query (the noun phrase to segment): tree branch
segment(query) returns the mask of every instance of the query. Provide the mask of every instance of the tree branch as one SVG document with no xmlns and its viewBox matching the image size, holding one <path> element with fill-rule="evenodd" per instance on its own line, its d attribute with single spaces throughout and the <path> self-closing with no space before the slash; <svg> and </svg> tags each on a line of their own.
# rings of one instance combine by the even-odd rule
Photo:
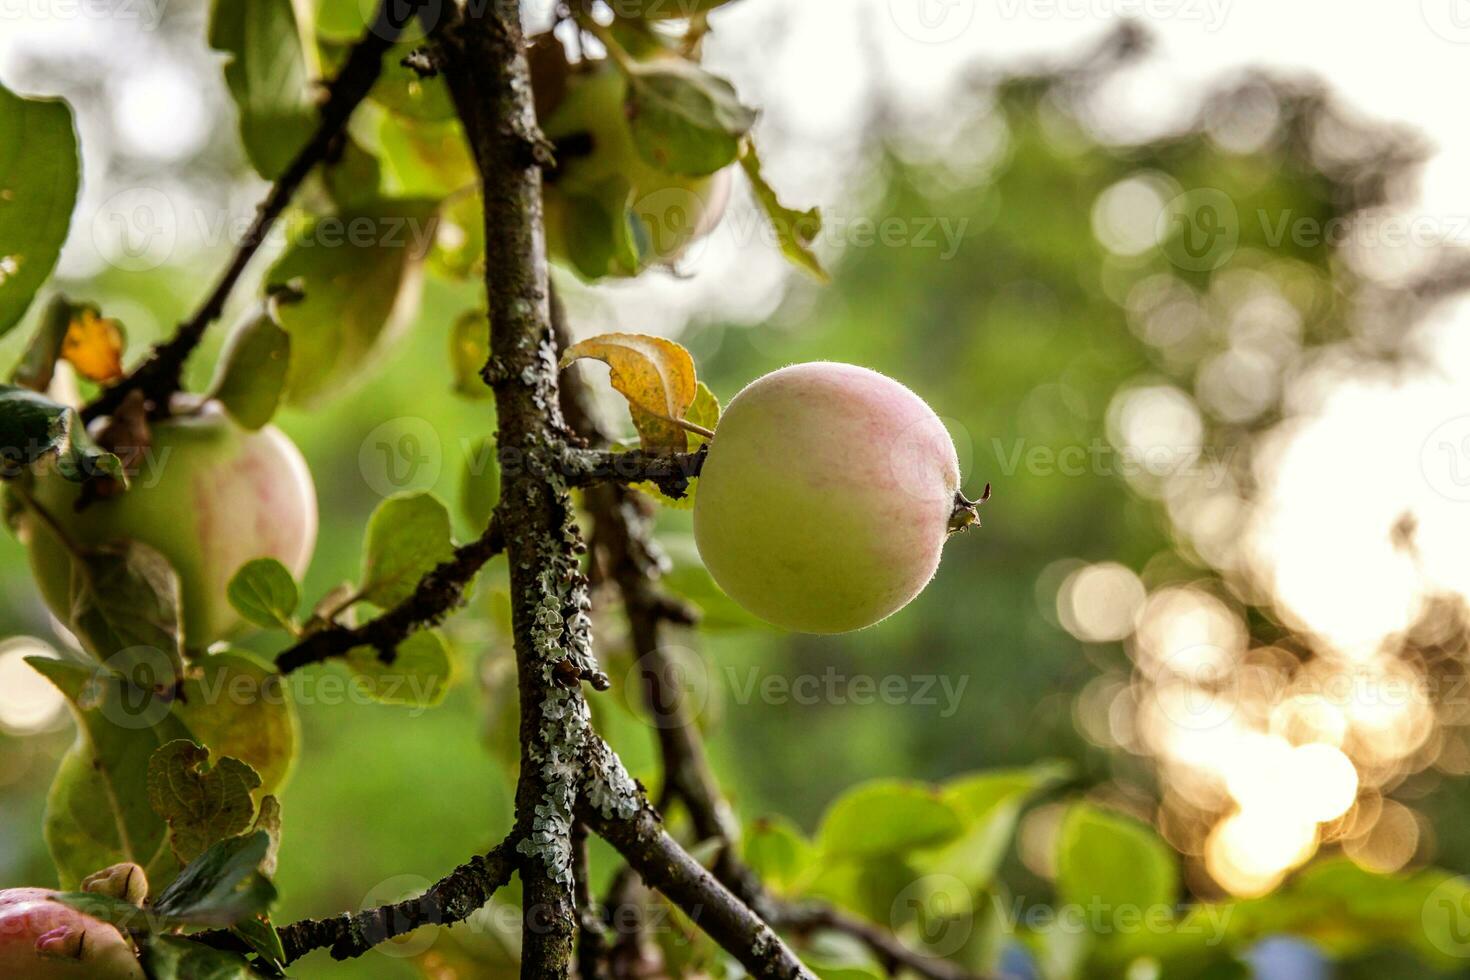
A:
<svg viewBox="0 0 1470 980">
<path fill-rule="evenodd" d="M 642 482 L 653 482 L 670 498 L 679 499 L 686 495 L 690 481 L 700 474 L 708 448 L 702 446 L 693 453 L 652 454 L 639 450 L 620 452 L 606 450 L 568 449 L 564 455 L 565 472 L 569 485 L 583 487 L 604 483 L 632 484 Z"/>
<path fill-rule="evenodd" d="M 310 634 L 277 656 L 275 662 L 278 672 L 285 674 L 310 664 L 345 655 L 352 649 L 365 646 L 378 650 L 385 660 L 390 660 L 398 645 L 413 632 L 439 623 L 461 602 L 467 585 L 489 560 L 504 549 L 504 539 L 497 516 L 478 540 L 456 547 L 453 557 L 438 565 L 419 581 L 412 595 L 388 611 L 356 627 L 334 625 Z"/>
<path fill-rule="evenodd" d="M 772 903 L 771 923 L 778 928 L 806 932 L 828 930 L 849 935 L 863 942 L 879 959 L 892 974 L 906 969 L 930 980 L 984 980 L 963 967 L 948 960 L 910 949 L 889 931 L 867 921 L 825 904 L 804 902 L 798 904 Z"/>
<path fill-rule="evenodd" d="M 516 867 L 514 838 L 509 838 L 485 855 L 476 857 L 437 882 L 421 896 L 393 904 L 357 913 L 348 913 L 321 920 L 303 920 L 281 928 L 279 932 L 288 963 L 293 962 L 312 950 L 328 947 L 334 960 L 343 960 L 362 955 L 376 945 L 425 925 L 446 925 L 462 921 L 489 902 L 494 893 L 508 882 Z"/>
<path fill-rule="evenodd" d="M 399 38 L 423 0 L 384 0 L 372 25 L 352 47 L 341 70 L 328 85 L 317 128 L 275 182 L 210 294 L 190 318 L 180 325 L 173 337 L 154 346 L 145 359 L 121 380 L 102 391 L 93 402 L 82 408 L 82 418 L 87 422 L 116 411 L 131 392 L 140 390 L 156 415 L 166 414 L 169 397 L 180 388 L 183 366 L 211 324 L 221 316 L 228 297 L 276 221 L 313 168 L 327 158 L 353 112 L 380 77 L 383 56 Z"/>
<path fill-rule="evenodd" d="M 441 62 L 483 186 L 486 283 L 491 328 L 490 353 L 484 372 L 495 392 L 501 452 L 517 452 L 528 465 L 504 471 L 500 512 L 506 535 L 520 700 L 521 761 L 516 800 L 526 915 L 523 925 L 522 976 L 569 977 L 574 961 L 573 938 L 577 928 L 570 840 L 577 786 L 577 759 L 590 730 L 590 713 L 577 678 L 600 675 L 592 655 L 587 587 L 576 557 L 580 548 L 566 485 L 557 468 L 562 449 L 555 352 L 548 315 L 548 272 L 542 220 L 542 165 L 551 158 L 537 126 L 518 3 L 512 0 L 470 4 L 441 32 Z"/>
</svg>

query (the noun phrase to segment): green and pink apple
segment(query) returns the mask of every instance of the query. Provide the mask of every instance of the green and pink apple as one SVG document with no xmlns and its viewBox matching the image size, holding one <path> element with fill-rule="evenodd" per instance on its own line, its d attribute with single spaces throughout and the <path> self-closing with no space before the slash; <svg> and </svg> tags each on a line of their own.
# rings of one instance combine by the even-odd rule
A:
<svg viewBox="0 0 1470 980">
<path fill-rule="evenodd" d="M 568 262 L 569 237 L 579 232 L 568 225 L 579 218 L 571 202 L 576 198 L 603 199 L 611 182 L 620 177 L 630 186 L 631 211 L 641 227 L 638 237 L 644 248 L 642 264 L 635 268 L 616 265 L 609 270 L 613 275 L 632 276 L 651 265 L 670 265 L 678 261 L 692 245 L 713 231 L 723 216 L 731 194 L 732 181 L 731 166 L 704 177 L 673 174 L 654 167 L 640 154 L 628 124 L 624 101 L 628 83 L 622 71 L 604 61 L 570 73 L 564 98 L 542 123 L 546 136 L 559 144 L 558 168 L 545 188 L 546 228 L 549 254 L 559 261 Z"/>
<path fill-rule="evenodd" d="M 113 926 L 52 900 L 55 891 L 37 888 L 16 888 L 0 891 L 0 977 L 30 980 L 144 980 L 145 975 L 128 940 Z"/>
<path fill-rule="evenodd" d="M 726 593 L 752 613 L 774 625 L 799 632 L 838 633 L 873 625 L 909 603 L 934 576 L 956 511 L 960 474 L 954 443 L 940 420 L 924 401 L 901 383 L 876 372 L 847 364 L 816 362 L 787 367 L 756 380 L 735 396 L 719 420 L 698 483 L 693 519 L 697 546 L 710 573 Z"/>
<path fill-rule="evenodd" d="M 78 509 L 79 487 L 51 471 L 39 475 L 33 493 L 37 502 L 58 523 L 73 546 L 88 549 L 131 538 L 155 549 L 168 560 L 180 578 L 184 635 L 188 648 L 202 648 L 228 635 L 242 622 L 225 595 L 228 583 L 240 566 L 255 558 L 276 558 L 299 579 L 311 558 L 317 531 L 317 503 L 310 472 L 295 444 L 273 426 L 250 432 L 235 424 L 217 403 L 206 402 L 195 410 L 152 424 L 151 445 L 143 452 L 129 490 Z M 71 568 L 69 550 L 46 523 L 29 515 L 23 524 L 33 570 L 45 601 L 63 622 L 68 620 Z"/>
</svg>

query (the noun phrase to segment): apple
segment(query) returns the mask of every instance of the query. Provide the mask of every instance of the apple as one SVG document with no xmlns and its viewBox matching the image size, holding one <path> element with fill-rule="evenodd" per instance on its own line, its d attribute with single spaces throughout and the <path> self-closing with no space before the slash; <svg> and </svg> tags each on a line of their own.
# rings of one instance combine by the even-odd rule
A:
<svg viewBox="0 0 1470 980">
<path fill-rule="evenodd" d="M 613 64 L 592 62 L 568 76 L 565 95 L 543 124 L 544 133 L 558 145 L 558 169 L 548 180 L 545 191 L 545 220 L 549 255 L 563 263 L 568 262 L 570 239 L 577 234 L 596 234 L 596 230 L 571 228 L 577 217 L 571 201 L 579 197 L 601 200 L 604 205 L 614 204 L 602 199 L 614 178 L 623 178 L 631 187 L 631 211 L 641 226 L 640 240 L 644 249 L 642 265 L 633 269 L 614 261 L 607 271 L 629 277 L 652 265 L 670 265 L 686 254 L 691 245 L 712 232 L 722 218 L 730 198 L 732 183 L 731 166 L 702 177 L 668 173 L 650 164 L 637 150 L 625 112 L 626 78 Z"/>
<path fill-rule="evenodd" d="M 184 639 L 188 648 L 201 649 L 226 636 L 242 622 L 225 595 L 229 580 L 242 565 L 255 558 L 275 557 L 299 579 L 311 558 L 317 531 L 317 503 L 310 472 L 295 444 L 273 426 L 250 432 L 235 424 L 217 403 L 205 402 L 192 410 L 152 424 L 151 445 L 143 452 L 129 490 L 78 509 L 79 487 L 52 471 L 39 474 L 33 492 L 35 500 L 61 528 L 73 547 L 94 548 L 130 538 L 156 549 L 170 562 L 180 579 Z M 45 522 L 28 515 L 24 527 L 32 568 L 45 601 L 64 623 L 68 620 L 71 565 L 69 549 Z"/>
<path fill-rule="evenodd" d="M 859 366 L 817 361 L 784 368 L 756 380 L 735 396 L 718 422 L 698 483 L 693 514 L 697 549 L 714 579 L 738 604 L 773 625 L 800 632 L 838 633 L 870 626 L 905 606 L 934 575 L 956 511 L 960 477 L 955 446 L 941 421 L 923 400 L 897 381 Z"/>
<path fill-rule="evenodd" d="M 145 976 L 129 942 L 116 928 L 51 899 L 55 892 L 38 888 L 17 888 L 0 891 L 0 976 L 28 980 L 144 980 Z"/>
</svg>

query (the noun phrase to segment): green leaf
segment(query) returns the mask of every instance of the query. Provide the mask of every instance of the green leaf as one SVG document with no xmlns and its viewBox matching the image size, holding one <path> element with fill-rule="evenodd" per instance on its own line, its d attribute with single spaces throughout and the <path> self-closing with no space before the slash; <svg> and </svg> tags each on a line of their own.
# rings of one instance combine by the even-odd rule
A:
<svg viewBox="0 0 1470 980">
<path fill-rule="evenodd" d="M 780 894 L 790 895 L 794 893 L 818 856 L 816 850 L 797 826 L 788 819 L 779 816 L 756 820 L 748 827 L 743 840 L 743 852 L 745 860 L 764 884 Z"/>
<path fill-rule="evenodd" d="M 121 899 L 91 892 L 75 891 L 56 894 L 50 898 L 96 919 L 113 925 L 124 931 L 151 932 L 154 928 L 168 925 L 138 906 Z"/>
<path fill-rule="evenodd" d="M 240 132 L 246 155 L 258 173 L 270 181 L 278 177 L 315 132 L 316 111 L 311 99 L 308 72 L 290 0 L 215 0 L 209 27 L 209 45 L 229 57 L 224 69 L 226 84 L 237 107 Z"/>
<path fill-rule="evenodd" d="M 63 101 L 20 98 L 0 85 L 0 337 L 8 332 L 21 320 L 36 293 L 51 274 L 66 238 L 77 193 L 80 173 L 77 141 L 70 108 Z"/>
<path fill-rule="evenodd" d="M 469 310 L 458 316 L 451 329 L 450 351 L 455 393 L 471 400 L 481 401 L 493 398 L 493 393 L 481 376 L 481 371 L 489 358 L 489 325 L 487 312 L 481 310 Z"/>
<path fill-rule="evenodd" d="M 349 651 L 346 659 L 349 667 L 366 686 L 367 694 L 380 702 L 418 707 L 434 706 L 442 701 L 452 679 L 453 664 L 444 641 L 435 630 L 422 630 L 409 636 L 399 644 L 392 663 L 384 663 L 376 650 L 368 647 L 359 647 Z"/>
<path fill-rule="evenodd" d="M 152 883 L 167 882 L 177 868 L 167 846 L 167 827 L 149 804 L 146 787 L 149 758 L 161 744 L 191 735 L 181 721 L 169 714 L 167 702 L 153 693 L 140 691 L 113 674 L 73 662 L 32 656 L 26 661 L 50 680 L 68 698 L 78 721 L 79 737 L 61 763 L 46 803 L 45 834 L 63 888 L 76 888 L 81 880 L 100 868 L 127 861 L 141 865 Z"/>
<path fill-rule="evenodd" d="M 420 579 L 437 565 L 452 558 L 453 552 L 449 513 L 442 503 L 429 493 L 417 492 L 396 495 L 385 499 L 370 517 L 365 537 L 361 592 L 363 599 L 384 608 L 394 606 L 411 595 Z"/>
<path fill-rule="evenodd" d="M 272 667 L 239 650 L 222 650 L 197 658 L 182 687 L 180 699 L 175 703 L 175 713 L 194 736 L 194 740 L 208 747 L 216 757 L 233 757 L 249 765 L 260 776 L 261 786 L 257 793 L 265 816 L 265 794 L 275 793 L 286 783 L 298 752 L 298 724 L 288 685 Z"/>
<path fill-rule="evenodd" d="M 274 415 L 283 397 L 290 367 L 291 339 L 276 318 L 273 300 L 267 300 L 263 306 L 233 330 L 224 347 L 208 397 L 221 402 L 234 421 L 244 428 L 253 431 L 264 427 Z"/>
<path fill-rule="evenodd" d="M 615 175 L 578 191 L 566 190 L 565 195 L 566 206 L 561 214 L 560 231 L 567 256 L 576 272 L 586 280 L 595 280 L 608 276 L 633 276 L 642 268 L 645 248 L 639 237 L 645 230 L 632 211 L 634 188 L 626 178 Z"/>
<path fill-rule="evenodd" d="M 231 604 L 246 620 L 262 628 L 292 630 L 294 626 L 294 615 L 300 601 L 299 589 L 290 571 L 275 558 L 263 558 L 249 561 L 235 573 L 227 587 L 227 595 Z"/>
<path fill-rule="evenodd" d="M 981 772 L 952 779 L 943 786 L 945 799 L 961 814 L 966 829 L 960 837 L 936 850 L 916 857 L 916 864 L 923 870 L 957 877 L 976 893 L 989 887 L 1012 841 L 1023 807 L 1031 796 L 1066 777 L 1071 770 L 1065 763 L 1043 763 L 1029 768 Z"/>
<path fill-rule="evenodd" d="M 339 157 L 319 170 L 326 191 L 339 211 L 348 211 L 370 207 L 383 197 L 383 166 L 378 157 L 366 149 L 350 133 L 345 135 L 342 149 Z"/>
<path fill-rule="evenodd" d="M 231 930 L 254 951 L 271 963 L 280 965 L 285 963 L 286 956 L 279 934 L 268 918 L 249 917 L 238 921 Z"/>
<path fill-rule="evenodd" d="M 826 811 L 818 833 L 818 841 L 823 853 L 830 857 L 869 858 L 936 846 L 957 838 L 964 828 L 960 815 L 936 788 L 913 782 L 878 780 L 861 785 L 840 796 Z"/>
<path fill-rule="evenodd" d="M 304 291 L 304 299 L 278 308 L 279 321 L 292 338 L 286 398 L 292 405 L 312 407 L 365 377 L 395 338 L 417 315 L 422 282 L 422 260 L 434 238 L 433 204 L 422 201 L 384 201 L 369 209 L 320 218 L 303 230 L 267 274 L 268 284 L 292 283 Z"/>
<path fill-rule="evenodd" d="M 461 126 L 455 121 L 437 122 L 406 118 L 383 112 L 376 126 L 377 154 L 383 166 L 384 185 L 390 194 L 402 197 L 419 197 L 439 201 L 453 194 L 465 192 L 477 184 L 477 172 Z"/>
<path fill-rule="evenodd" d="M 238 954 L 221 950 L 179 936 L 152 936 L 142 945 L 141 960 L 151 980 L 258 980 L 263 976 L 252 969 L 244 958 Z"/>
<path fill-rule="evenodd" d="M 56 365 L 61 356 L 63 344 L 77 308 L 63 296 L 57 295 L 51 299 L 40 318 L 40 322 L 11 376 L 14 383 L 37 392 L 45 392 L 51 383 Z"/>
<path fill-rule="evenodd" d="M 692 176 L 706 176 L 734 162 L 740 154 L 740 142 L 754 123 L 757 113 L 741 104 L 732 84 L 686 60 L 661 58 L 646 62 L 620 64 L 629 80 L 625 106 L 633 139 L 641 156 L 653 166 L 666 172 Z"/>
<path fill-rule="evenodd" d="M 13 475 L 16 467 L 27 466 L 53 453 L 59 452 L 65 445 L 70 422 L 69 409 L 38 393 L 25 388 L 0 384 L 0 465 L 6 474 Z"/>
<path fill-rule="evenodd" d="M 703 382 L 697 382 L 695 399 L 685 414 L 685 420 L 710 430 L 716 429 L 721 412 L 721 407 L 717 398 Z M 634 483 L 634 487 L 654 497 L 665 506 L 679 510 L 693 510 L 698 486 L 698 477 L 690 480 L 683 497 L 675 498 L 667 496 L 654 482 Z M 707 438 L 690 431 L 687 435 L 688 451 L 694 452 L 707 443 Z"/>
<path fill-rule="evenodd" d="M 799 212 L 782 204 L 775 191 L 763 177 L 761 162 L 753 142 L 747 138 L 741 143 L 740 162 L 751 183 L 757 204 L 770 222 L 776 234 L 781 251 L 788 261 L 807 271 L 822 283 L 830 282 L 830 277 L 810 246 L 822 230 L 822 217 L 817 207 Z"/>
<path fill-rule="evenodd" d="M 1174 908 L 1179 895 L 1179 874 L 1174 854 L 1152 828 L 1129 817 L 1080 802 L 1069 810 L 1059 831 L 1057 859 L 1057 889 L 1062 902 L 1082 908 L 1107 906 L 1110 915 L 1120 912 L 1157 915 L 1159 907 Z"/>
<path fill-rule="evenodd" d="M 168 887 L 159 896 L 153 907 L 159 914 L 197 925 L 227 927 L 249 916 L 265 913 L 276 894 L 274 887 L 259 869 L 271 847 L 270 836 L 262 829 L 243 836 L 233 837 L 215 843 L 185 867 Z"/>
<path fill-rule="evenodd" d="M 183 650 L 180 617 L 180 582 L 172 566 L 157 550 L 134 539 L 128 539 L 71 559 L 69 626 L 88 652 L 141 687 L 170 690 L 183 674 Z"/>
<path fill-rule="evenodd" d="M 254 770 L 237 759 L 225 757 L 209 767 L 209 750 L 189 740 L 177 740 L 160 747 L 151 757 L 148 774 L 148 790 L 151 807 L 169 824 L 172 848 L 183 864 L 191 861 L 216 842 L 239 834 L 250 826 L 256 807 L 251 795 L 261 782 Z"/>
<path fill-rule="evenodd" d="M 499 502 L 501 490 L 501 476 L 497 456 L 496 443 L 494 437 L 485 437 L 474 445 L 467 456 L 461 484 L 461 511 L 471 527 L 478 532 L 487 528 Z"/>
</svg>

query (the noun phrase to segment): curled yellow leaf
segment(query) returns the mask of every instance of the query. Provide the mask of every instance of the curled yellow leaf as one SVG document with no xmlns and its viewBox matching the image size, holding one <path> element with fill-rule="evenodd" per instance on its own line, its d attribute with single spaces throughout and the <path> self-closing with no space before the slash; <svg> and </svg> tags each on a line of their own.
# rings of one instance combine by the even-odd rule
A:
<svg viewBox="0 0 1470 980">
<path fill-rule="evenodd" d="M 122 356 L 124 345 L 124 336 L 118 321 L 100 316 L 96 310 L 81 306 L 76 312 L 69 324 L 63 340 L 60 353 L 61 357 L 70 362 L 83 377 L 98 383 L 109 383 L 123 377 Z"/>
<path fill-rule="evenodd" d="M 613 387 L 627 400 L 643 448 L 648 451 L 686 451 L 688 447 L 687 431 L 679 422 L 684 419 L 697 394 L 697 381 L 693 359 L 684 347 L 668 339 L 638 334 L 612 333 L 597 336 L 573 345 L 563 353 L 560 366 L 564 368 L 575 361 L 586 358 L 602 361 L 610 367 Z"/>
</svg>

